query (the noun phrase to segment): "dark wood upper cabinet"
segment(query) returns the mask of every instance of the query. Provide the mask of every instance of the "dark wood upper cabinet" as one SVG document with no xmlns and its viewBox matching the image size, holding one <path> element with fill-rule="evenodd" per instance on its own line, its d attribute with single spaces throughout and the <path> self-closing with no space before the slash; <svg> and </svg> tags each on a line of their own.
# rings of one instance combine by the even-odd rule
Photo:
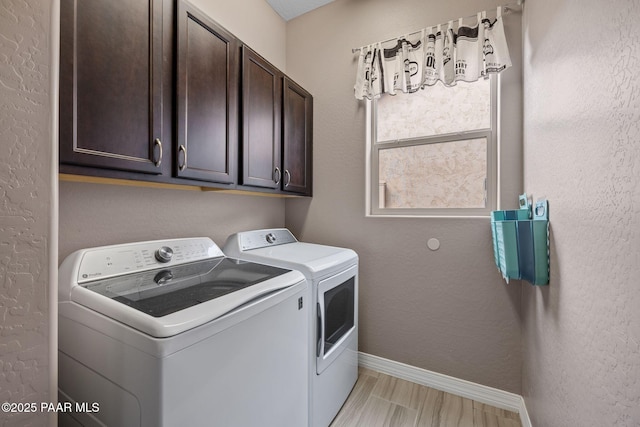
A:
<svg viewBox="0 0 640 427">
<path fill-rule="evenodd" d="M 162 89 L 163 67 L 163 0 L 113 0 L 105 1 L 61 0 L 60 69 L 60 161 L 62 165 L 84 166 L 156 174 L 170 173 L 170 165 L 162 164 L 163 157 L 171 148 L 164 145 L 162 117 L 163 97 Z"/>
<path fill-rule="evenodd" d="M 185 1 L 179 0 L 177 19 L 177 140 L 175 158 L 177 176 L 187 178 L 217 183 L 232 184 L 236 182 L 238 137 L 239 43 L 235 37 Z"/>
<path fill-rule="evenodd" d="M 156 182 L 311 196 L 312 188 L 312 96 L 264 59 L 215 22 L 186 0 L 60 0 L 60 104 L 59 149 L 61 173 Z"/>
<path fill-rule="evenodd" d="M 283 174 L 282 191 L 311 196 L 312 188 L 312 140 L 313 118 L 313 99 L 310 93 L 285 76 L 284 80 L 283 133 Z"/>
<path fill-rule="evenodd" d="M 283 74 L 276 68 L 246 46 L 242 47 L 242 116 L 241 175 L 240 184 L 250 186 L 278 189 L 283 177 L 283 173 L 281 163 L 282 129 L 282 86 Z"/>
<path fill-rule="evenodd" d="M 242 106 L 241 185 L 271 189 L 287 193 L 310 196 L 312 188 L 312 132 L 313 100 L 311 95 L 268 62 L 246 46 L 243 46 L 242 61 Z"/>
</svg>

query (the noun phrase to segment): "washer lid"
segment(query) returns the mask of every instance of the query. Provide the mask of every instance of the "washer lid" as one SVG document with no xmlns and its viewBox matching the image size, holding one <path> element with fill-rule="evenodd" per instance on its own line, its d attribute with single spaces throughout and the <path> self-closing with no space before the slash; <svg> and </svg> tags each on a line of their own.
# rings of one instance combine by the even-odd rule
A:
<svg viewBox="0 0 640 427">
<path fill-rule="evenodd" d="M 126 305 L 154 317 L 161 317 L 212 300 L 284 274 L 289 270 L 270 266 L 221 257 L 208 260 L 107 279 L 99 280 L 82 285 L 86 289 Z"/>
<path fill-rule="evenodd" d="M 164 269 L 159 269 L 95 281 L 72 287 L 70 300 L 154 337 L 163 338 L 172 336 L 214 320 L 258 298 L 295 285 L 305 280 L 302 274 L 284 269 L 222 257 Z"/>
</svg>

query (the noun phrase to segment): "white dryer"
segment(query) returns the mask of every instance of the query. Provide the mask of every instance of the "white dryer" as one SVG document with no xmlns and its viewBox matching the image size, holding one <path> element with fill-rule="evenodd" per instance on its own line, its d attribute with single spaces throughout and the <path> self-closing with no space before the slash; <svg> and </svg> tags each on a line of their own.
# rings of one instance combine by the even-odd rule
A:
<svg viewBox="0 0 640 427">
<path fill-rule="evenodd" d="M 269 426 L 274 427 L 307 425 L 308 419 L 308 332 L 309 304 L 307 282 L 300 272 L 225 257 L 218 247 L 207 237 L 123 244 L 76 251 L 64 260 L 59 270 L 59 398 L 73 409 L 60 415 L 60 425 L 159 426 Z"/>
<path fill-rule="evenodd" d="M 304 274 L 309 284 L 309 296 L 312 303 L 310 313 L 309 348 L 310 414 L 309 425 L 313 427 L 327 427 L 341 408 L 355 384 L 358 374 L 358 257 L 354 250 L 330 246 L 299 242 L 288 229 L 266 229 L 237 233 L 228 238 L 222 250 L 228 256 L 299 271 Z"/>
</svg>

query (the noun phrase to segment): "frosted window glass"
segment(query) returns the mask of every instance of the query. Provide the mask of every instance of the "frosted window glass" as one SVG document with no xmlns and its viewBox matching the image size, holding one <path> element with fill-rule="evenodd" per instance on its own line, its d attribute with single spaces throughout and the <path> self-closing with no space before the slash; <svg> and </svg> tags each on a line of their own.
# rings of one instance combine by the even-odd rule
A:
<svg viewBox="0 0 640 427">
<path fill-rule="evenodd" d="M 380 208 L 485 208 L 485 179 L 487 175 L 487 138 L 479 138 L 449 142 L 397 147 L 380 149 L 379 154 Z"/>
<path fill-rule="evenodd" d="M 472 83 L 460 82 L 454 87 L 446 87 L 440 83 L 433 86 L 429 86 L 415 93 L 407 94 L 399 93 L 394 96 L 383 96 L 376 100 L 377 110 L 377 141 L 379 142 L 439 135 L 457 132 L 472 131 L 490 128 L 491 112 L 490 97 L 490 79 L 482 79 Z"/>
</svg>

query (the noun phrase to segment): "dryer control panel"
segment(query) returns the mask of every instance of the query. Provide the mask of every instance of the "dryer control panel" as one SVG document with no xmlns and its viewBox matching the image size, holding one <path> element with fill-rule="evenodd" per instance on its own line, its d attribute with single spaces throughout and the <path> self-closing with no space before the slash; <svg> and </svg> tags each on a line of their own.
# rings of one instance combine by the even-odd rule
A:
<svg viewBox="0 0 640 427">
<path fill-rule="evenodd" d="M 256 230 L 239 233 L 231 237 L 239 241 L 233 243 L 235 247 L 239 247 L 241 251 L 246 251 L 265 247 L 298 242 L 297 240 L 288 229 L 265 229 L 261 230 Z"/>
</svg>

